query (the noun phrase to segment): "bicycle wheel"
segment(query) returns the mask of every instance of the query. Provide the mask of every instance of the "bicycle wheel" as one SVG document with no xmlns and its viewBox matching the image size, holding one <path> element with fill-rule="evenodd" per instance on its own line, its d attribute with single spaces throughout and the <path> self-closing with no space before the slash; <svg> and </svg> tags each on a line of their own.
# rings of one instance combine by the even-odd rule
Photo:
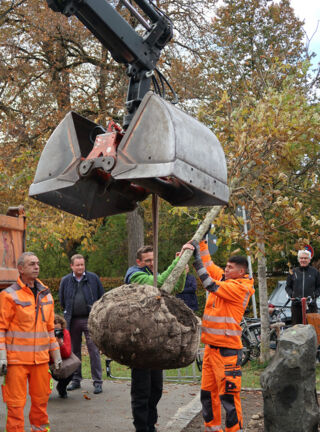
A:
<svg viewBox="0 0 320 432">
<path fill-rule="evenodd" d="M 241 337 L 243 346 L 242 351 L 241 366 L 244 366 L 250 359 L 250 353 L 251 349 L 250 346 L 250 342 L 248 338 L 243 333 Z"/>
</svg>

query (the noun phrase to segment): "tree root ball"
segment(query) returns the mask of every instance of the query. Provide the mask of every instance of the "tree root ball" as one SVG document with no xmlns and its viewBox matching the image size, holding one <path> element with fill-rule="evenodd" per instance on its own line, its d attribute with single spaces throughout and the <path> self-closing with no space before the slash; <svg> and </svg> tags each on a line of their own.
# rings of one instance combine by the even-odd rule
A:
<svg viewBox="0 0 320 432">
<path fill-rule="evenodd" d="M 192 363 L 195 359 L 199 345 L 200 333 L 200 320 L 183 301 L 157 288 L 148 285 L 130 284 L 118 287 L 104 294 L 93 306 L 89 316 L 88 325 L 91 336 L 94 342 L 103 353 L 110 358 L 122 364 L 136 368 L 169 369 L 184 367 Z"/>
</svg>

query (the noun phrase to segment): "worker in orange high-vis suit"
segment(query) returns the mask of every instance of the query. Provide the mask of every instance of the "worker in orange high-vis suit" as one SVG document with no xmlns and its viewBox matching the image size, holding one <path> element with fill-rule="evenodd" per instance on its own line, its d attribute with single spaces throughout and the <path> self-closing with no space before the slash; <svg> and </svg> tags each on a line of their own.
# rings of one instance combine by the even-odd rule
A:
<svg viewBox="0 0 320 432">
<path fill-rule="evenodd" d="M 24 252 L 17 261 L 19 276 L 18 281 L 0 293 L 0 375 L 6 375 L 2 389 L 3 399 L 7 406 L 7 417 L 6 432 L 24 432 L 24 407 L 26 402 L 27 388 L 27 381 L 29 385 L 29 392 L 31 399 L 31 406 L 29 417 L 32 432 L 42 432 L 50 430 L 47 409 L 47 405 L 51 389 L 50 383 L 51 379 L 48 364 L 51 356 L 57 370 L 61 366 L 61 359 L 59 346 L 54 335 L 54 302 L 49 289 L 38 279 L 39 269 L 39 259 L 31 252 Z"/>
<path fill-rule="evenodd" d="M 206 242 L 202 241 L 199 246 L 198 242 L 193 241 L 195 259 L 194 266 L 204 286 L 209 292 L 202 321 L 202 334 L 201 339 L 205 346 L 202 370 L 201 397 L 203 415 L 205 423 L 205 432 L 223 432 L 221 421 L 221 403 L 226 413 L 226 432 L 243 431 L 243 421 L 240 397 L 241 385 L 241 368 L 240 364 L 242 349 L 240 324 L 250 297 L 254 292 L 253 285 L 253 279 L 246 274 L 248 265 L 246 257 L 240 256 L 230 256 L 224 271 L 212 262 Z"/>
</svg>

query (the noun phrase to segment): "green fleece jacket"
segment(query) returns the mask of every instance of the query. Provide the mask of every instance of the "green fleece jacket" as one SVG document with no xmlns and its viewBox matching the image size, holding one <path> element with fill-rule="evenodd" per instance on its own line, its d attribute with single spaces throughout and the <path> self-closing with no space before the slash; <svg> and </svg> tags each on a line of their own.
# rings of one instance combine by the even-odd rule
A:
<svg viewBox="0 0 320 432">
<path fill-rule="evenodd" d="M 147 267 L 144 267 L 145 271 L 140 271 L 134 272 L 130 278 L 130 283 L 134 283 L 143 284 L 153 285 L 153 275 Z M 180 257 L 176 257 L 168 268 L 163 272 L 157 276 L 157 287 L 161 287 L 172 271 L 177 263 Z M 186 275 L 185 270 L 179 278 L 171 294 L 175 294 L 179 292 L 183 291 L 184 285 L 185 285 Z"/>
</svg>

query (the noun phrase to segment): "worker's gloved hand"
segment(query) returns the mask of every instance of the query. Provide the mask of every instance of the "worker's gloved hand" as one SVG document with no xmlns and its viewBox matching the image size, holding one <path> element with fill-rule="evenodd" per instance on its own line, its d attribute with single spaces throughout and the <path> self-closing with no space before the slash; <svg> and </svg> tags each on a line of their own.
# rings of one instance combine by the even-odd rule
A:
<svg viewBox="0 0 320 432">
<path fill-rule="evenodd" d="M 0 376 L 5 376 L 7 372 L 7 359 L 6 350 L 1 350 L 0 353 Z"/>
<path fill-rule="evenodd" d="M 60 352 L 60 349 L 59 349 L 51 352 L 51 357 L 54 363 L 54 366 L 56 370 L 58 370 L 60 369 L 62 364 L 62 360 Z"/>
<path fill-rule="evenodd" d="M 204 234 L 202 238 L 202 240 L 206 240 L 208 235 L 211 230 L 212 227 L 210 223 L 208 230 L 207 228 L 207 230 Z"/>
<path fill-rule="evenodd" d="M 200 255 L 200 251 L 199 242 L 195 240 L 193 240 L 189 243 L 194 247 L 194 250 L 193 254 L 196 260 L 197 259 L 201 259 Z"/>
</svg>

